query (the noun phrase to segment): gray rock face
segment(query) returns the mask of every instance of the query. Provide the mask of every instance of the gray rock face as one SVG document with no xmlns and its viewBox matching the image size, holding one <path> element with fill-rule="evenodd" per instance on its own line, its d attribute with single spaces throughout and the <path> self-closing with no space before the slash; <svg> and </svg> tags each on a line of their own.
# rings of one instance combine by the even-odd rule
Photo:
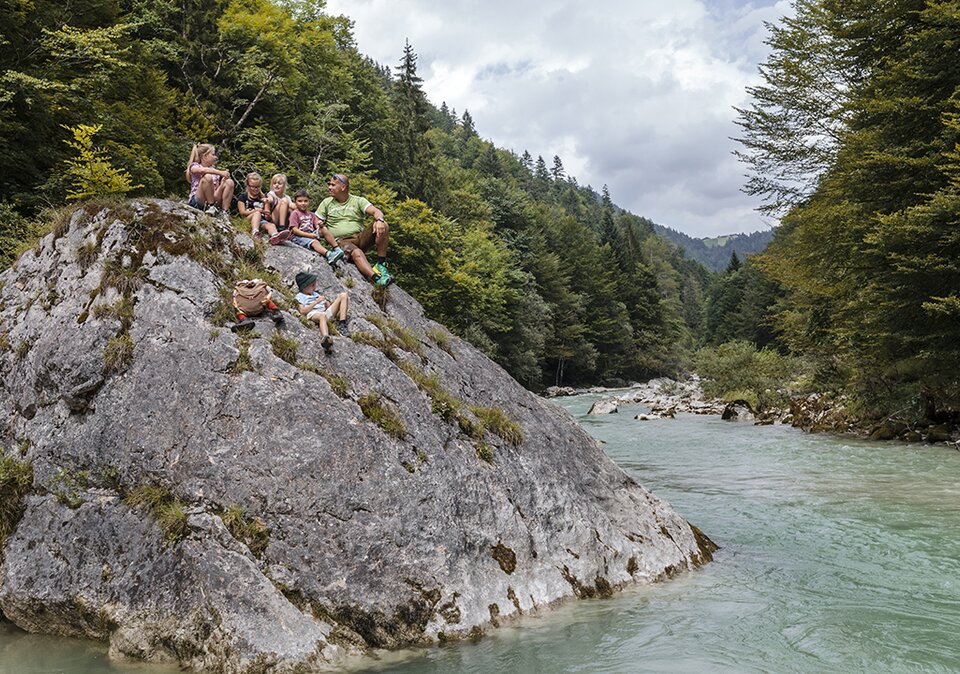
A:
<svg viewBox="0 0 960 674">
<path fill-rule="evenodd" d="M 215 324 L 232 279 L 258 271 L 255 248 L 227 224 L 175 203 L 148 201 L 119 210 L 78 209 L 62 236 L 49 235 L 1 276 L 3 451 L 33 465 L 34 485 L 16 529 L 5 541 L 0 578 L 0 611 L 23 629 L 106 640 L 114 656 L 168 661 L 226 672 L 299 671 L 373 648 L 390 648 L 476 634 L 505 620 L 571 597 L 603 596 L 629 583 L 656 581 L 709 560 L 714 544 L 612 463 L 566 412 L 528 392 L 481 353 L 423 316 L 422 308 L 396 284 L 378 304 L 369 285 L 351 265 L 337 275 L 318 255 L 288 245 L 268 249 L 262 262 L 289 284 L 300 269 L 319 273 L 321 293 L 350 295 L 351 338 L 335 337 L 333 354 L 323 355 L 317 330 L 290 313 L 277 338 L 271 321 L 259 318 L 255 335 L 242 338 Z M 164 495 L 161 505 L 143 505 L 147 486 Z"/>
<path fill-rule="evenodd" d="M 593 404 L 588 412 L 589 415 L 603 415 L 607 414 L 618 413 L 618 407 L 620 403 L 617 399 L 603 399 L 597 401 Z"/>
</svg>

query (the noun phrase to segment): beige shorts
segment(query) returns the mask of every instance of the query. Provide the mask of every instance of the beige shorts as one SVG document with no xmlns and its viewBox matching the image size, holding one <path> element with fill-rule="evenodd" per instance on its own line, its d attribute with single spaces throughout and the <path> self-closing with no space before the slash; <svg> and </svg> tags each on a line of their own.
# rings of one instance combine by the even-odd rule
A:
<svg viewBox="0 0 960 674">
<path fill-rule="evenodd" d="M 316 316 L 320 314 L 325 315 L 328 319 L 332 319 L 334 315 L 333 307 L 328 307 L 322 310 L 320 309 L 315 309 L 307 314 L 307 318 L 312 320 Z"/>
</svg>

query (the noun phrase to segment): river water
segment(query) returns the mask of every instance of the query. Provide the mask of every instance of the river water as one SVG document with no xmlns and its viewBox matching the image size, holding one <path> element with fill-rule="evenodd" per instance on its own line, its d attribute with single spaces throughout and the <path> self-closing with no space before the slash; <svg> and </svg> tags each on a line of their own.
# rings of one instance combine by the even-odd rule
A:
<svg viewBox="0 0 960 674">
<path fill-rule="evenodd" d="M 784 426 L 761 427 L 690 415 L 671 420 L 640 422 L 631 418 L 644 407 L 623 407 L 618 414 L 591 418 L 584 414 L 597 395 L 558 399 L 603 445 L 609 455 L 640 482 L 670 503 L 722 546 L 711 565 L 658 585 L 633 588 L 610 599 L 579 601 L 493 632 L 484 639 L 391 656 L 357 671 L 409 673 L 564 672 L 845 672 L 960 671 L 960 452 L 950 447 L 871 442 L 804 433 Z M 137 672 L 141 674 L 168 674 L 170 668 L 108 664 L 99 645 L 0 631 L 0 674 Z"/>
</svg>

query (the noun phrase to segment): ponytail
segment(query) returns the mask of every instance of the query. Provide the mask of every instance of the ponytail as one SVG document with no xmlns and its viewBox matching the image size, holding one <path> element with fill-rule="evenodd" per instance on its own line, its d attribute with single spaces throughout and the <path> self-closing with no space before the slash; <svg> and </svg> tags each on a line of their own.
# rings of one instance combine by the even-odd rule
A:
<svg viewBox="0 0 960 674">
<path fill-rule="evenodd" d="M 185 174 L 186 182 L 191 183 L 192 181 L 191 168 L 193 164 L 197 162 L 199 157 L 199 145 L 195 143 L 192 147 L 186 167 Z"/>
</svg>

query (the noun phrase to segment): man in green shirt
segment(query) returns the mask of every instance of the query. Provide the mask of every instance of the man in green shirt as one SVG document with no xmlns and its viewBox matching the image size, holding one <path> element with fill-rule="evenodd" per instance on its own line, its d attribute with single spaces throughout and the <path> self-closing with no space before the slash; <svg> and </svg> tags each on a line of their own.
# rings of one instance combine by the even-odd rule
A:
<svg viewBox="0 0 960 674">
<path fill-rule="evenodd" d="M 330 196 L 323 200 L 317 209 L 316 215 L 330 231 L 348 258 L 352 260 L 359 270 L 376 285 L 387 286 L 394 280 L 385 266 L 389 240 L 388 227 L 381 210 L 370 203 L 366 198 L 349 194 L 349 178 L 343 174 L 335 174 L 328 180 L 328 189 Z M 377 251 L 377 262 L 371 267 L 364 253 L 375 243 Z M 367 215 L 374 217 L 373 224 L 366 224 Z"/>
</svg>

